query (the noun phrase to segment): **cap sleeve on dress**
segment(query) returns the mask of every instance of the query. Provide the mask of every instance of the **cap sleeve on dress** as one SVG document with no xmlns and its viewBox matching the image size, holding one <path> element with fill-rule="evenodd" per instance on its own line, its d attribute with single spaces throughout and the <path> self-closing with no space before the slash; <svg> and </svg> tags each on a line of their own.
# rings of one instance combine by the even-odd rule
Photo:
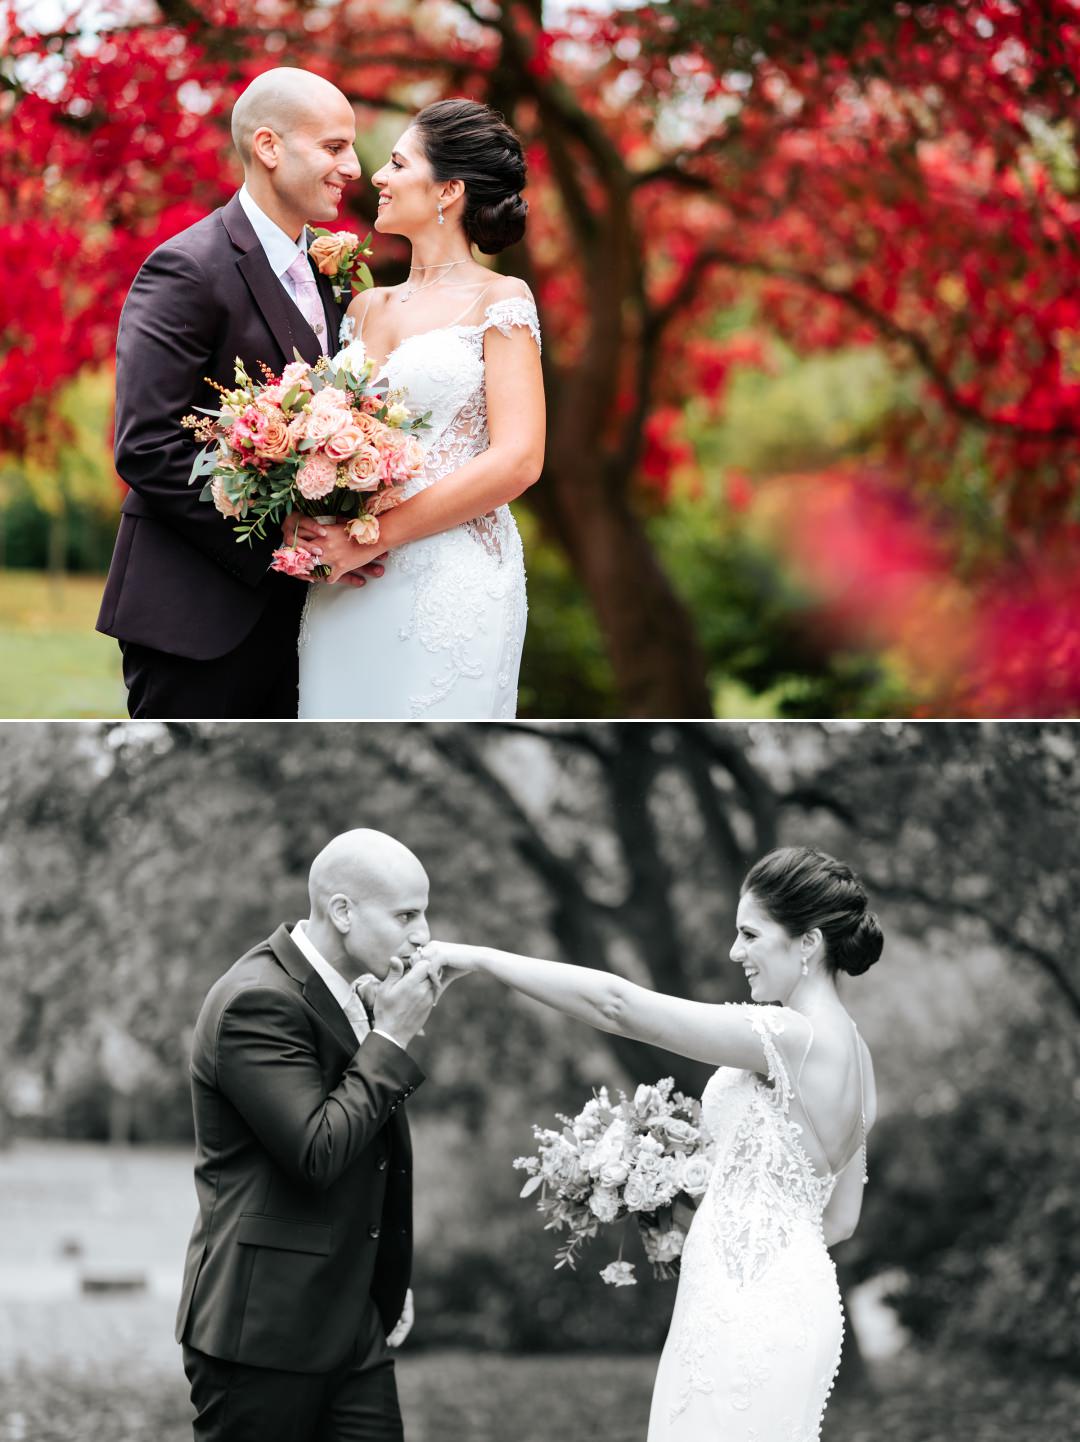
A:
<svg viewBox="0 0 1080 1442">
<path fill-rule="evenodd" d="M 784 1021 L 773 1007 L 750 1005 L 745 1009 L 748 1023 L 761 1041 L 768 1069 L 768 1080 L 773 1085 L 776 1101 L 785 1113 L 788 1109 L 792 1094 L 792 1085 L 786 1065 L 774 1037 L 784 1032 Z"/>
<path fill-rule="evenodd" d="M 525 326 L 529 331 L 538 347 L 542 346 L 538 315 L 535 304 L 531 295 L 527 294 L 498 300 L 490 304 L 484 312 L 483 328 L 495 327 L 504 335 L 509 335 L 512 328 L 516 326 Z"/>
</svg>

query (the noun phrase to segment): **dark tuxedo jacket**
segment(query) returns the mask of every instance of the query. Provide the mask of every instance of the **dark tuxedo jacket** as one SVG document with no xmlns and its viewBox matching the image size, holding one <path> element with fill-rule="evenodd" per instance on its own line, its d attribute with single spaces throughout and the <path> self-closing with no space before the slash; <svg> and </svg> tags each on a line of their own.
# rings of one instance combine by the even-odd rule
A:
<svg viewBox="0 0 1080 1442">
<path fill-rule="evenodd" d="M 254 627 L 274 587 L 286 587 L 295 594 L 297 626 L 306 585 L 266 569 L 278 539 L 237 543 L 232 524 L 199 497 L 203 482 L 187 483 L 198 445 L 179 422 L 197 406 L 217 408 L 220 399 L 205 378 L 232 388 L 237 356 L 256 379 L 260 360 L 278 374 L 296 350 L 311 363 L 320 357 L 319 341 L 275 274 L 236 195 L 225 206 L 155 249 L 137 274 L 122 310 L 117 341 L 115 464 L 130 490 L 122 505 L 120 526 L 96 628 L 117 638 L 197 660 L 216 659 L 237 647 Z M 332 352 L 345 307 L 334 301 L 330 279 L 316 273 L 326 319 L 328 347 Z M 296 633 L 282 636 L 283 654 L 295 649 Z"/>
<path fill-rule="evenodd" d="M 329 1372 L 345 1358 L 359 1333 L 365 1313 L 374 1303 L 388 1332 L 400 1317 L 409 1280 L 412 1246 L 410 1141 L 402 1104 L 423 1079 L 423 1072 L 401 1047 L 373 1032 L 359 1045 L 344 1012 L 283 927 L 237 962 L 210 990 L 196 1023 L 191 1065 L 196 1144 L 195 1177 L 199 1211 L 187 1255 L 175 1338 L 199 1351 L 228 1361 L 305 1373 Z"/>
</svg>

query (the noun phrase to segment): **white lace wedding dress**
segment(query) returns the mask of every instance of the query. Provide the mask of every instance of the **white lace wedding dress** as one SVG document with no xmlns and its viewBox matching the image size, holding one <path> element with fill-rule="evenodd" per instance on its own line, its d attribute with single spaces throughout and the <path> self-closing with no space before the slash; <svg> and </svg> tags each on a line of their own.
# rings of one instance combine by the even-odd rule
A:
<svg viewBox="0 0 1080 1442">
<path fill-rule="evenodd" d="M 648 1442 L 815 1442 L 840 1358 L 844 1319 L 834 1266 L 822 1238 L 822 1216 L 838 1174 L 818 1175 L 800 1139 L 801 1129 L 790 1114 L 794 1086 L 774 1036 L 783 1030 L 783 1020 L 773 1008 L 744 1003 L 740 1008 L 764 1044 L 769 1080 L 757 1073 L 726 1067 L 716 1071 L 703 1092 L 703 1121 L 716 1141 L 716 1158 L 709 1186 L 695 1215 L 685 1243 L 673 1319 L 659 1365 L 650 1414 Z M 861 1044 L 856 1036 L 860 1073 L 862 1083 Z"/>
<path fill-rule="evenodd" d="M 514 717 L 526 618 L 525 570 L 520 536 L 506 505 L 481 518 L 391 551 L 383 576 L 361 588 L 339 585 L 312 585 L 301 626 L 299 716 L 303 719 L 493 719 Z M 405 490 L 408 496 L 456 470 L 488 446 L 483 335 L 492 325 L 505 334 L 514 326 L 525 326 L 540 345 L 537 311 L 530 295 L 489 303 L 478 323 L 445 325 L 408 336 L 388 355 L 381 373 L 414 413 L 430 412 L 430 428 L 417 433 L 427 454 L 424 473 Z M 343 327 L 343 343 L 351 339 L 350 320 Z"/>
</svg>

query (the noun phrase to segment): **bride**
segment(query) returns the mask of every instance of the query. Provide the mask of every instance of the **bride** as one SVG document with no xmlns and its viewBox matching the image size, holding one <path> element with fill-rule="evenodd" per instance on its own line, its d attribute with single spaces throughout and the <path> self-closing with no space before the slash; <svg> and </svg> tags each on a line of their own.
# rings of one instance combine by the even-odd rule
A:
<svg viewBox="0 0 1080 1442">
<path fill-rule="evenodd" d="M 481 971 L 589 1025 L 719 1066 L 702 1093 L 703 1120 L 717 1143 L 713 1173 L 685 1241 L 674 1313 L 654 1387 L 647 1442 L 814 1442 L 840 1360 L 844 1316 L 828 1246 L 851 1235 L 859 1218 L 865 1174 L 865 1139 L 877 1111 L 871 1058 L 839 996 L 837 975 L 860 975 L 878 959 L 884 941 L 861 884 L 849 867 L 816 850 L 798 847 L 771 852 L 753 867 L 743 882 L 730 958 L 746 973 L 752 1004 L 710 1005 L 657 994 L 601 971 L 468 946 L 432 941 L 423 951 L 442 971 L 442 986 L 466 971 Z"/>
<path fill-rule="evenodd" d="M 387 164 L 372 177 L 380 194 L 376 230 L 405 236 L 412 245 L 412 267 L 404 285 L 367 290 L 354 299 L 342 325 L 342 341 L 360 342 L 390 390 L 415 413 L 430 412 L 428 429 L 417 432 L 425 451 L 425 469 L 398 506 L 379 516 L 380 539 L 365 547 L 346 537 L 343 526 L 300 519 L 296 534 L 331 567 L 329 583 L 312 586 L 300 635 L 300 717 L 310 719 L 513 718 L 526 618 L 525 575 L 521 542 L 507 505 L 539 477 L 543 459 L 545 419 L 537 309 L 523 281 L 497 275 L 472 258 L 472 245 L 491 255 L 520 240 L 526 224 L 525 164 L 519 139 L 494 111 L 476 102 L 453 98 L 424 108 L 397 142 Z M 385 575 L 365 587 L 358 569 L 385 554 Z"/>
</svg>

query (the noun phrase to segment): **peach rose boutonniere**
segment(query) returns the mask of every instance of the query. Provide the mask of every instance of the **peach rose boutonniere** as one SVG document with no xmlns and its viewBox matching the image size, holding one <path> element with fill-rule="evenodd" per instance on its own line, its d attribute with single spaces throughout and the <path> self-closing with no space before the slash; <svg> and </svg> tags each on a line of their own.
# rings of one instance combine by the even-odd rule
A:
<svg viewBox="0 0 1080 1442">
<path fill-rule="evenodd" d="M 374 285 L 372 274 L 364 258 L 370 258 L 373 253 L 370 247 L 371 231 L 362 242 L 354 232 L 344 230 L 334 232 L 314 227 L 315 239 L 309 248 L 308 253 L 320 273 L 331 278 L 335 300 L 340 304 L 345 297 L 351 297 L 354 289 L 368 289 Z"/>
</svg>

